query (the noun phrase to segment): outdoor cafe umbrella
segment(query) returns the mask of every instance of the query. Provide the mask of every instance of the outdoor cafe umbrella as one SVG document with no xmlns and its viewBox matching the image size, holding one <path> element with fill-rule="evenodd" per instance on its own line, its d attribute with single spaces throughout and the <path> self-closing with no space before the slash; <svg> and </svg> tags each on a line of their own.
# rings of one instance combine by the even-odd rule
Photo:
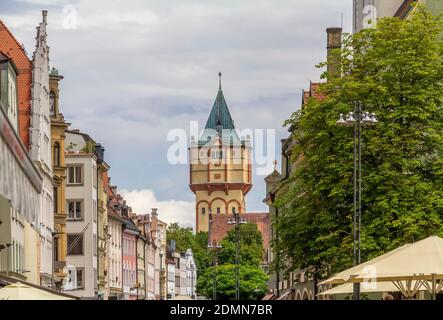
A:
<svg viewBox="0 0 443 320">
<path fill-rule="evenodd" d="M 333 284 L 342 284 L 348 281 L 351 276 L 355 274 L 358 270 L 365 268 L 365 267 L 373 264 L 374 262 L 379 261 L 395 253 L 399 250 L 404 248 L 405 247 L 410 245 L 408 244 L 407 244 L 403 246 L 384 254 L 369 261 L 360 264 L 340 272 L 325 280 L 319 283 L 318 285 Z"/>
<path fill-rule="evenodd" d="M 173 298 L 169 300 L 194 300 L 191 297 L 187 296 L 178 295 Z"/>
<path fill-rule="evenodd" d="M 411 244 L 380 260 L 370 263 L 370 271 L 366 268 L 358 270 L 354 274 L 349 280 L 351 282 L 363 282 L 370 278 L 378 282 L 385 281 L 390 281 L 399 286 L 399 289 L 409 289 L 402 286 L 402 280 L 408 280 L 409 283 L 413 280 L 421 280 L 433 297 L 443 289 L 443 239 L 437 236 L 432 236 L 412 244 Z M 431 280 L 431 284 L 427 283 Z"/>
<path fill-rule="evenodd" d="M 369 281 L 382 282 L 391 282 L 408 298 L 412 298 L 417 292 L 422 285 L 429 291 L 434 299 L 436 294 L 442 290 L 443 286 L 443 239 L 436 236 L 432 236 L 423 240 L 410 244 L 401 247 L 376 258 L 352 268 L 344 271 L 337 275 L 347 282 L 365 282 Z M 420 281 L 421 285 L 417 285 Z"/>
<path fill-rule="evenodd" d="M 40 290 L 40 289 L 29 286 L 20 282 L 16 282 L 16 283 L 6 286 L 0 290 L 0 300 L 74 300 L 71 298 L 59 295 L 53 294 L 44 290 Z"/>
<path fill-rule="evenodd" d="M 367 285 L 362 285 L 360 292 L 365 293 L 393 292 L 397 292 L 401 290 L 392 282 L 374 282 Z M 331 295 L 346 294 L 353 294 L 353 283 L 345 283 L 317 294 L 319 296 Z M 419 286 L 419 290 L 427 290 L 424 286 L 421 281 L 416 281 L 412 283 L 413 287 L 417 285 Z M 406 283 L 403 284 L 406 286 Z"/>
</svg>

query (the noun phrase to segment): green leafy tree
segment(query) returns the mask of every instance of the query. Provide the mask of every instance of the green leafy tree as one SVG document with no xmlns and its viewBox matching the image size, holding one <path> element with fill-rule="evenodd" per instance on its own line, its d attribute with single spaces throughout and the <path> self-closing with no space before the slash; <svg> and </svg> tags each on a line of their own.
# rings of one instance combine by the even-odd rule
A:
<svg viewBox="0 0 443 320">
<path fill-rule="evenodd" d="M 176 244 L 176 251 L 186 251 L 187 249 L 192 247 L 195 241 L 193 232 L 192 228 L 188 227 L 182 227 L 177 223 L 170 223 L 167 228 L 167 233 L 166 238 L 167 236 L 168 241 L 174 240 Z"/>
<path fill-rule="evenodd" d="M 240 226 L 240 254 L 239 256 L 240 264 L 245 265 L 259 266 L 262 262 L 264 253 L 262 237 L 255 224 L 244 224 Z M 222 247 L 218 255 L 219 264 L 235 264 L 236 245 L 235 230 L 233 227 L 228 233 L 221 243 Z"/>
<path fill-rule="evenodd" d="M 198 279 L 198 285 L 205 296 L 212 297 L 213 293 L 213 286 L 214 280 L 216 281 L 217 295 L 217 299 L 225 300 L 234 299 L 235 297 L 236 276 L 236 266 L 232 264 L 225 264 L 219 266 L 207 268 L 204 274 Z M 240 298 L 249 300 L 254 299 L 258 299 L 264 296 L 267 291 L 267 284 L 268 276 L 264 273 L 262 269 L 256 266 L 244 265 L 240 265 Z"/>
<path fill-rule="evenodd" d="M 443 42 L 441 36 L 443 26 L 441 17 L 433 16 L 418 6 L 410 19 L 384 18 L 378 21 L 377 28 L 369 29 L 345 37 L 342 48 L 335 53 L 340 57 L 342 76 L 329 81 L 320 88 L 326 99 L 320 101 L 315 99 L 308 100 L 302 111 L 295 112 L 286 124 L 293 125 L 292 138 L 296 143 L 292 151 L 292 161 L 296 162 L 295 168 L 278 195 L 276 204 L 279 208 L 279 219 L 274 222 L 281 240 L 274 246 L 285 258 L 281 262 L 287 270 L 306 268 L 317 277 L 322 277 L 350 266 L 352 262 L 353 227 L 353 196 L 352 192 L 353 156 L 352 129 L 339 128 L 335 125 L 339 114 L 352 111 L 356 102 L 361 103 L 364 111 L 375 112 L 379 122 L 376 127 L 362 130 L 363 195 L 362 200 L 362 260 L 369 259 L 408 242 L 416 241 L 433 234 L 442 235 L 443 197 L 443 114 L 442 110 L 443 90 Z"/>
<path fill-rule="evenodd" d="M 176 250 L 180 252 L 186 251 L 188 248 L 192 249 L 197 269 L 198 277 L 200 274 L 204 274 L 205 270 L 211 265 L 211 258 L 207 252 L 208 234 L 204 232 L 200 232 L 194 235 L 192 228 L 185 227 L 181 227 L 178 223 L 172 223 L 168 225 L 167 232 L 167 241 L 174 240 L 176 243 Z"/>
<path fill-rule="evenodd" d="M 240 226 L 240 253 L 239 257 L 240 271 L 240 299 L 254 299 L 262 297 L 267 291 L 267 281 L 268 277 L 260 266 L 262 262 L 264 252 L 262 237 L 255 224 L 245 224 Z M 213 293 L 213 286 L 215 279 L 217 283 L 217 299 L 235 299 L 235 293 L 236 281 L 235 264 L 236 246 L 235 229 L 231 229 L 221 242 L 222 247 L 216 251 L 211 250 L 208 254 L 212 266 L 206 269 L 198 281 L 198 288 L 201 293 L 208 297 L 212 297 Z M 213 265 L 217 262 L 217 266 Z"/>
</svg>

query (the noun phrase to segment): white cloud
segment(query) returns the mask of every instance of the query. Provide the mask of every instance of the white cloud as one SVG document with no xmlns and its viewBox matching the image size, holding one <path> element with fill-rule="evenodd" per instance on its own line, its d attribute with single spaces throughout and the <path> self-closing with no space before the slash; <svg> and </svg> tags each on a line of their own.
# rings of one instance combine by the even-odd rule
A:
<svg viewBox="0 0 443 320">
<path fill-rule="evenodd" d="M 159 219 L 169 224 L 170 223 L 178 222 L 180 225 L 195 228 L 195 206 L 194 202 L 170 200 L 166 201 L 158 201 L 155 195 L 154 191 L 148 189 L 136 190 L 121 190 L 119 191 L 125 200 L 135 213 L 140 214 L 150 213 L 152 208 L 158 208 Z"/>
<path fill-rule="evenodd" d="M 178 211 L 184 221 L 194 225 L 194 208 L 185 201 L 158 201 L 155 196 L 161 199 L 189 200 L 193 196 L 188 187 L 188 166 L 171 168 L 167 162 L 166 152 L 169 145 L 165 138 L 169 130 L 175 128 L 188 128 L 190 120 L 198 120 L 200 127 L 204 126 L 217 91 L 219 70 L 223 72 L 223 87 L 230 110 L 238 129 L 253 128 L 277 129 L 277 142 L 288 134 L 281 124 L 300 106 L 301 89 L 307 87 L 310 80 L 317 81 L 321 72 L 313 66 L 326 58 L 326 27 L 340 25 L 340 16 L 343 11 L 345 29 L 350 30 L 352 3 L 348 0 L 259 0 L 249 1 L 227 0 L 93 0 L 38 0 L 0 1 L 0 7 L 12 7 L 7 11 L 2 11 L 2 18 L 31 55 L 35 45 L 35 27 L 41 20 L 41 9 L 48 9 L 48 34 L 51 62 L 65 77 L 61 84 L 61 110 L 72 126 L 88 133 L 106 147 L 106 160 L 110 164 L 114 183 L 139 195 L 145 185 L 156 187 L 149 201 L 142 198 L 139 209 L 145 212 L 158 203 L 170 206 L 167 213 Z M 263 210 L 264 185 L 262 176 L 254 176 L 254 186 L 249 195 L 248 210 Z M 78 29 L 68 31 L 62 27 L 63 7 L 72 3 L 78 10 Z M 172 178 L 164 180 L 165 172 Z"/>
</svg>

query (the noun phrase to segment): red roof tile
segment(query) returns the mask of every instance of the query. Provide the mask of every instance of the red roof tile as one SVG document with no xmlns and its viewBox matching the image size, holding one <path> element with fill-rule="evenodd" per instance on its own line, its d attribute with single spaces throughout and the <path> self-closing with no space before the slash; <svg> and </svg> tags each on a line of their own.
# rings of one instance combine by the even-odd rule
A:
<svg viewBox="0 0 443 320">
<path fill-rule="evenodd" d="M 13 61 L 17 68 L 19 73 L 17 77 L 17 81 L 19 121 L 19 135 L 25 147 L 29 147 L 29 135 L 31 106 L 31 94 L 32 72 L 32 63 L 27 56 L 25 50 L 9 30 L 4 23 L 0 19 L 0 49 L 7 57 Z"/>
<path fill-rule="evenodd" d="M 257 229 L 262 234 L 264 250 L 268 250 L 270 245 L 270 231 L 271 233 L 269 213 L 242 213 L 241 217 L 246 219 L 249 223 L 253 223 L 257 225 Z M 211 230 L 209 240 L 210 243 L 216 242 L 220 242 L 226 236 L 229 231 L 234 226 L 228 224 L 228 219 L 232 218 L 232 215 L 228 214 L 214 214 L 212 219 Z"/>
</svg>

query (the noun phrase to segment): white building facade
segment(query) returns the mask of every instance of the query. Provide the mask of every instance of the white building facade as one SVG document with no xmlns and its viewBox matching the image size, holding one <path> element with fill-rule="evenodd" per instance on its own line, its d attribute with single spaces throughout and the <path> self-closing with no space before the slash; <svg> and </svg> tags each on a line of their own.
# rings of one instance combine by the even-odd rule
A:
<svg viewBox="0 0 443 320">
<path fill-rule="evenodd" d="M 110 293 L 109 295 L 110 299 L 117 300 L 122 298 L 123 289 L 122 278 L 122 219 L 115 212 L 109 213 L 108 211 L 108 225 L 110 237 L 109 240 L 109 246 L 108 281 L 110 289 Z"/>
<path fill-rule="evenodd" d="M 42 286 L 50 287 L 52 284 L 52 273 L 53 259 L 52 248 L 54 224 L 53 191 L 53 182 L 51 148 L 51 132 L 49 86 L 49 48 L 47 44 L 47 12 L 43 10 L 43 20 L 37 28 L 36 47 L 32 62 L 33 66 L 32 75 L 31 100 L 30 152 L 30 156 L 36 165 L 43 179 L 42 191 L 40 195 L 39 213 L 40 219 L 38 228 L 40 237 L 40 254 L 39 258 L 40 270 L 40 281 Z"/>
<path fill-rule="evenodd" d="M 97 218 L 98 214 L 97 203 L 97 158 L 93 152 L 92 143 L 90 137 L 77 131 L 67 131 L 66 136 L 66 144 L 68 149 L 65 159 L 67 168 L 66 202 L 68 216 L 67 223 L 67 236 L 68 240 L 67 257 L 67 266 L 69 276 L 63 290 L 69 290 L 69 293 L 79 297 L 89 299 L 97 297 L 97 252 L 98 248 L 97 237 Z"/>
<path fill-rule="evenodd" d="M 166 234 L 167 224 L 158 219 L 157 212 L 156 210 L 151 214 L 153 221 L 156 219 L 156 237 L 155 244 L 156 242 L 155 251 L 155 277 L 154 281 L 155 283 L 155 287 L 154 291 L 156 299 L 166 299 L 167 282 L 166 265 L 166 251 L 167 243 Z"/>
<path fill-rule="evenodd" d="M 151 242 L 146 246 L 146 261 L 145 259 L 146 265 L 145 269 L 146 273 L 146 295 L 147 293 L 146 299 L 149 300 L 155 300 L 156 298 L 155 288 L 156 288 L 155 284 L 156 274 L 155 270 L 156 262 L 156 250 L 155 243 Z"/>
<path fill-rule="evenodd" d="M 197 269 L 193 255 L 192 249 L 188 249 L 185 254 L 186 260 L 186 286 L 184 295 L 185 295 L 194 299 L 196 299 L 196 295 L 197 275 Z"/>
<path fill-rule="evenodd" d="M 173 261 L 167 261 L 167 299 L 173 299 L 175 296 L 175 275 L 176 277 L 175 262 Z"/>
<path fill-rule="evenodd" d="M 187 270 L 186 261 L 187 263 L 186 253 L 181 253 L 180 256 L 180 293 L 178 293 L 182 296 L 186 296 L 187 294 L 188 281 L 187 274 Z"/>
</svg>

